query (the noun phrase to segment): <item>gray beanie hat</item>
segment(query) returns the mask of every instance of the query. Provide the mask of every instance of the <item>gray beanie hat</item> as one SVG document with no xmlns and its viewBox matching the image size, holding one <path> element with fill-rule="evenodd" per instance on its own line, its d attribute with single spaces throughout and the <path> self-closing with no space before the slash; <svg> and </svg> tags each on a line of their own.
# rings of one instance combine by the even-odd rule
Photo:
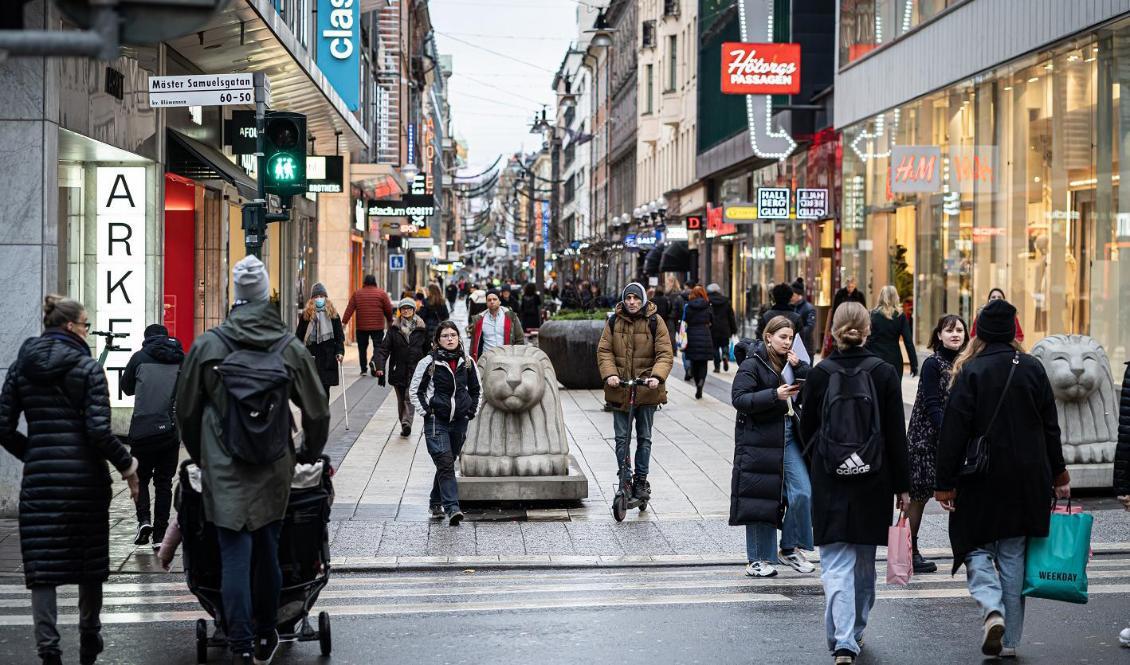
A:
<svg viewBox="0 0 1130 665">
<path fill-rule="evenodd" d="M 643 305 L 647 305 L 647 297 L 646 290 L 639 282 L 632 282 L 625 287 L 622 293 L 621 300 L 625 299 L 630 294 L 636 295 L 641 300 Z"/>
<path fill-rule="evenodd" d="M 235 300 L 243 302 L 256 302 L 267 301 L 269 297 L 269 277 L 263 263 L 253 255 L 248 255 L 238 262 L 233 268 L 232 274 Z"/>
<path fill-rule="evenodd" d="M 707 293 L 721 293 L 721 287 L 716 283 L 710 283 L 706 288 Z"/>
<path fill-rule="evenodd" d="M 311 299 L 319 296 L 328 297 L 328 293 L 326 287 L 320 282 L 313 284 L 311 292 Z"/>
<path fill-rule="evenodd" d="M 410 307 L 414 310 L 418 307 L 417 301 L 412 298 L 404 298 L 398 302 L 397 308 Z"/>
</svg>

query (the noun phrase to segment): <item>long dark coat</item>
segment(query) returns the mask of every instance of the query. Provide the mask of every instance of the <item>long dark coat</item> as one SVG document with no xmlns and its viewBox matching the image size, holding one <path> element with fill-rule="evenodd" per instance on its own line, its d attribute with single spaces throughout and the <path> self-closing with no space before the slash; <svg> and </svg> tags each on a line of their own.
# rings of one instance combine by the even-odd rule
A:
<svg viewBox="0 0 1130 665">
<path fill-rule="evenodd" d="M 918 374 L 918 362 L 917 353 L 913 346 L 911 329 L 908 321 L 902 313 L 898 313 L 892 318 L 888 318 L 880 312 L 874 311 L 871 314 L 871 333 L 867 341 L 867 348 L 873 353 L 892 366 L 901 378 L 904 370 L 903 354 L 900 348 L 900 341 L 906 349 L 912 374 Z"/>
<path fill-rule="evenodd" d="M 893 522 L 894 494 L 909 491 L 909 478 L 903 400 L 899 378 L 888 364 L 880 363 L 870 372 L 879 402 L 881 425 L 884 441 L 881 471 L 871 477 L 842 479 L 824 470 L 824 461 L 818 457 L 817 443 L 809 450 L 815 544 L 842 543 L 866 545 L 886 545 L 887 529 Z M 822 409 L 830 378 L 830 370 L 821 362 L 810 371 L 802 397 L 805 405 L 801 417 L 801 439 L 807 442 L 815 442 L 823 420 Z M 835 351 L 829 356 L 848 368 L 856 367 L 874 355 L 861 347 L 842 351 Z"/>
<path fill-rule="evenodd" d="M 937 490 L 956 490 L 956 511 L 949 516 L 949 534 L 954 556 L 954 572 L 964 563 L 965 555 L 974 548 L 1001 539 L 1024 536 L 1037 537 L 1047 536 L 1053 491 L 1053 477 L 1066 482 L 1066 473 L 1055 401 L 1050 383 L 1041 362 L 1022 352 L 1010 388 L 1004 394 L 1004 388 L 1015 352 L 1009 344 L 991 343 L 976 357 L 965 364 L 950 392 L 939 440 L 937 463 Z M 971 480 L 958 477 L 969 439 L 986 432 L 1001 394 L 1004 398 L 999 415 L 990 433 L 990 469 L 984 478 Z"/>
<path fill-rule="evenodd" d="M 687 326 L 687 344 L 683 356 L 692 361 L 701 361 L 712 360 L 714 347 L 711 329 L 713 320 L 712 309 L 708 300 L 700 298 L 688 302 L 685 308 L 685 319 Z"/>
<path fill-rule="evenodd" d="M 335 386 L 339 384 L 339 371 L 336 355 L 344 355 L 344 335 L 340 316 L 334 315 L 331 319 L 333 330 L 333 338 L 324 341 L 319 344 L 306 344 L 306 348 L 314 359 L 320 380 L 323 386 Z M 310 321 L 300 314 L 299 321 L 296 332 L 296 338 L 305 344 L 305 340 Z"/>
<path fill-rule="evenodd" d="M 388 361 L 387 380 L 390 385 L 407 388 L 411 382 L 412 374 L 419 362 L 430 351 L 430 340 L 425 322 L 419 316 L 415 316 L 415 326 L 409 335 L 405 335 L 398 321 L 389 329 L 376 353 L 374 360 L 377 367 L 383 369 Z"/>
<path fill-rule="evenodd" d="M 759 344 L 756 351 L 743 362 L 735 376 L 732 389 L 732 404 L 737 411 L 735 426 L 735 450 L 732 475 L 729 524 L 733 526 L 764 522 L 779 524 L 785 508 L 784 477 L 785 422 L 788 410 L 788 403 L 777 398 L 776 390 L 783 382 L 781 376 L 771 367 L 764 344 Z M 809 373 L 809 366 L 804 362 L 793 369 L 796 378 L 803 378 Z M 794 431 L 799 431 L 799 420 L 794 420 Z"/>
<path fill-rule="evenodd" d="M 710 293 L 709 298 L 713 313 L 712 338 L 716 346 L 724 345 L 737 330 L 736 318 L 729 298 L 720 293 Z"/>
<path fill-rule="evenodd" d="M 1119 415 L 1118 440 L 1114 465 L 1114 489 L 1118 495 L 1125 495 L 1130 494 L 1130 362 L 1128 362 L 1121 389 Z"/>
<path fill-rule="evenodd" d="M 0 397 L 0 445 L 24 463 L 19 502 L 19 527 L 26 586 L 93 583 L 106 580 L 109 573 L 108 537 L 111 484 L 107 461 L 120 471 L 128 471 L 133 461 L 129 453 L 112 433 L 108 388 L 104 371 L 92 357 L 81 340 L 61 331 L 48 332 L 42 337 L 25 340 L 14 365 L 9 368 Z M 21 414 L 27 419 L 27 436 L 17 430 Z"/>
</svg>

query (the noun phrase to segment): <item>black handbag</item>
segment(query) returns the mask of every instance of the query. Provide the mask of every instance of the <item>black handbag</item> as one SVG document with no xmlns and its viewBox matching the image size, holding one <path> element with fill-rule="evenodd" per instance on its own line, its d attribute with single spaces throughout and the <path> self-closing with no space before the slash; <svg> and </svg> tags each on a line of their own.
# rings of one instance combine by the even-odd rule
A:
<svg viewBox="0 0 1130 665">
<path fill-rule="evenodd" d="M 965 458 L 959 474 L 960 477 L 969 479 L 981 477 L 987 474 L 989 469 L 991 444 L 989 434 L 1001 409 L 1011 383 L 1015 370 L 1019 363 L 1019 352 L 1016 352 L 1012 360 L 1009 373 L 992 417 L 984 433 L 969 440 L 966 446 Z"/>
</svg>

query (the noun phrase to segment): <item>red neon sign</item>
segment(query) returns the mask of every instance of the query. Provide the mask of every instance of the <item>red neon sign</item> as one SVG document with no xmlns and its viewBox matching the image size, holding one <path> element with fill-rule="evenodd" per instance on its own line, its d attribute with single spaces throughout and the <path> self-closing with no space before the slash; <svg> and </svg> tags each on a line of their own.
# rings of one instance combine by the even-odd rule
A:
<svg viewBox="0 0 1130 665">
<path fill-rule="evenodd" d="M 800 93 L 801 88 L 800 70 L 801 62 L 801 49 L 798 43 L 740 43 L 728 42 L 722 44 L 721 89 L 724 94 L 759 94 L 763 95 L 786 94 L 791 95 Z"/>
</svg>

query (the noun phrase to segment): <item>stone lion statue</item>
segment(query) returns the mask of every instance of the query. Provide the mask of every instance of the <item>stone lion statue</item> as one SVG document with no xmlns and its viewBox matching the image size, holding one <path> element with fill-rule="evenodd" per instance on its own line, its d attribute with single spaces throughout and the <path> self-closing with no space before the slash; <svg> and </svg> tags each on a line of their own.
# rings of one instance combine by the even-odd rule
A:
<svg viewBox="0 0 1130 665">
<path fill-rule="evenodd" d="M 461 455 L 461 474 L 468 477 L 529 476 L 563 476 L 568 474 L 568 442 L 562 412 L 557 378 L 549 357 L 538 348 L 528 345 L 513 345 L 493 348 L 481 356 L 478 362 L 484 402 L 480 413 L 471 423 Z"/>
<path fill-rule="evenodd" d="M 1080 335 L 1053 335 L 1045 338 L 1035 345 L 1031 352 L 1043 365 L 1050 380 L 1056 402 L 1062 437 L 1064 458 L 1067 463 L 1097 463 L 1113 461 L 1118 434 L 1118 403 L 1108 357 L 1102 347 L 1092 337 Z"/>
</svg>

